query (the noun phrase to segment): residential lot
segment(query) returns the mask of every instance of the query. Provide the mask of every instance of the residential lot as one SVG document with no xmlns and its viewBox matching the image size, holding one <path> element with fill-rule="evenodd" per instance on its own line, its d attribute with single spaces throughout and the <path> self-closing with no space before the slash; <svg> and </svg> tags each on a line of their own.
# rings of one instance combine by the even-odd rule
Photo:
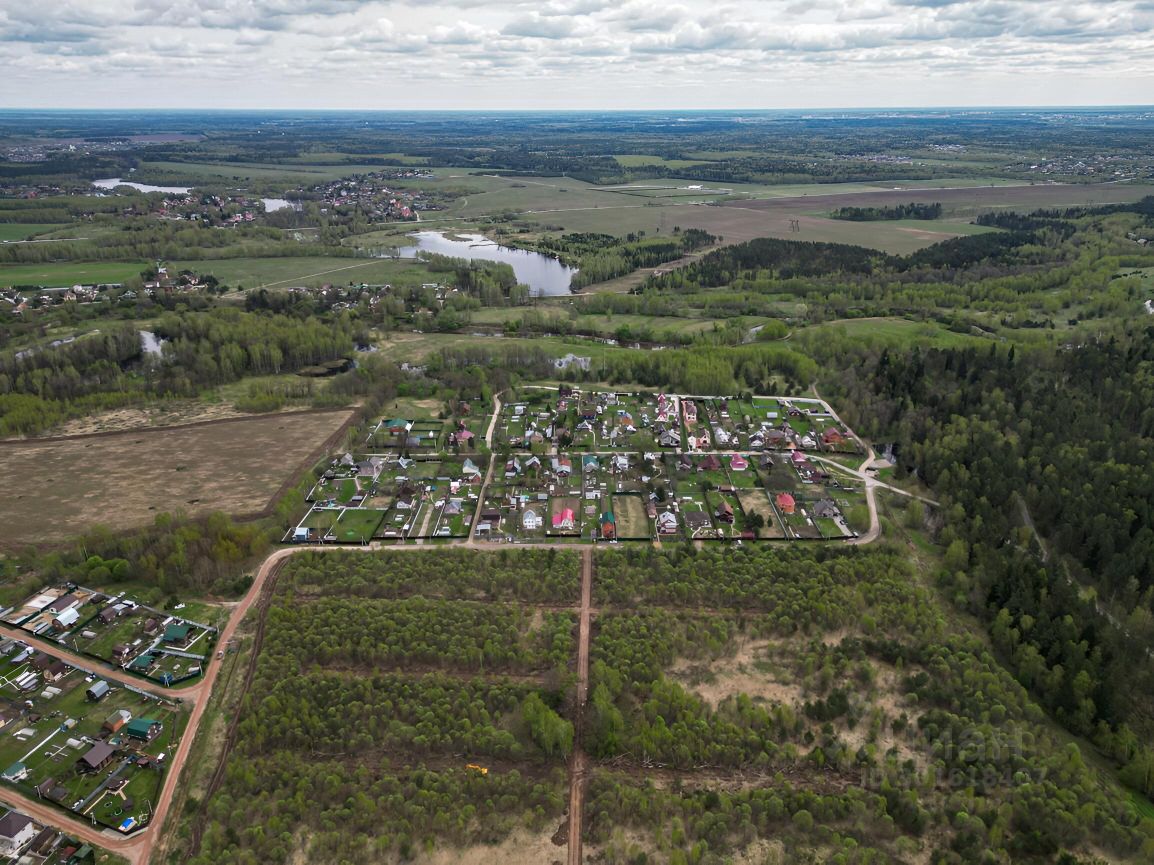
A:
<svg viewBox="0 0 1154 865">
<path fill-rule="evenodd" d="M 19 642 L 5 641 L 0 651 L 0 781 L 33 798 L 45 799 L 101 825 L 127 832 L 147 824 L 161 786 L 167 756 L 178 741 L 188 716 L 179 703 L 164 701 L 103 679 L 91 671 L 75 668 L 41 652 L 32 651 Z"/>
<path fill-rule="evenodd" d="M 651 392 L 586 391 L 564 384 L 556 387 L 526 386 L 507 395 L 493 424 L 492 456 L 483 441 L 490 416 L 474 404 L 440 406 L 434 401 L 398 401 L 373 428 L 366 453 L 336 455 L 309 495 L 310 509 L 284 539 L 301 543 L 367 543 L 373 540 L 462 539 L 509 543 L 654 540 L 832 540 L 855 536 L 848 516 L 864 504 L 864 490 L 854 489 L 855 479 L 831 467 L 826 459 L 849 465 L 862 449 L 821 400 L 783 397 L 674 395 Z"/>
<path fill-rule="evenodd" d="M 392 454 L 355 455 L 347 453 L 333 459 L 309 495 L 310 509 L 286 536 L 285 541 L 304 542 L 367 543 L 374 539 L 431 538 L 462 538 L 467 536 L 477 507 L 482 479 L 489 460 L 482 456 L 439 456 L 434 454 L 409 457 Z"/>
<path fill-rule="evenodd" d="M 94 662 L 120 668 L 141 677 L 169 687 L 197 680 L 214 649 L 217 629 L 212 625 L 148 607 L 123 594 L 110 595 L 73 584 L 45 587 L 3 615 L 4 622 L 45 640 L 56 642 L 70 652 L 91 658 Z"/>
</svg>

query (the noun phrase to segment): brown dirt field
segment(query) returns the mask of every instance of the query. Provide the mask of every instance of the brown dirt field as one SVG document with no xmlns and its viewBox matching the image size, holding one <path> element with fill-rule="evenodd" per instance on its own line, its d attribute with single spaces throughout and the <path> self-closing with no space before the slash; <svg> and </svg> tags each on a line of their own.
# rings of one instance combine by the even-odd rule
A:
<svg viewBox="0 0 1154 865">
<path fill-rule="evenodd" d="M 534 835 L 520 829 L 500 844 L 492 845 L 480 845 L 464 848 L 443 848 L 417 857 L 414 861 L 417 865 L 489 865 L 496 862 L 505 865 L 549 865 L 553 863 L 560 863 L 564 860 L 565 848 L 553 844 L 549 833 Z"/>
<path fill-rule="evenodd" d="M 140 408 L 128 408 L 106 412 L 65 422 L 53 430 L 52 437 L 87 435 L 91 434 L 183 425 L 209 421 L 255 417 L 250 413 L 239 412 L 232 405 L 224 404 L 212 405 L 197 401 L 189 401 L 189 403 Z M 295 410 L 287 407 L 282 411 L 289 412 Z"/>
<path fill-rule="evenodd" d="M 728 696 L 744 693 L 755 699 L 761 698 L 769 702 L 795 706 L 804 702 L 803 692 L 790 673 L 783 668 L 780 673 L 787 681 L 775 681 L 771 674 L 757 670 L 755 663 L 769 659 L 767 651 L 773 644 L 768 641 L 754 641 L 743 644 L 734 656 L 706 663 L 681 661 L 669 671 L 669 676 L 697 695 L 714 708 Z M 698 681 L 702 672 L 706 673 L 706 681 Z"/>
<path fill-rule="evenodd" d="M 181 510 L 192 517 L 219 511 L 243 517 L 263 512 L 293 477 L 321 456 L 321 452 L 343 429 L 354 413 L 348 410 L 287 413 L 166 428 L 49 439 L 0 442 L 0 471 L 8 480 L 6 495 L 0 501 L 0 521 L 5 527 L 3 542 L 38 543 L 63 540 L 100 524 L 119 531 L 151 523 L 158 513 Z"/>
<path fill-rule="evenodd" d="M 758 532 L 758 538 L 780 538 L 784 537 L 781 527 L 769 500 L 768 495 L 763 489 L 753 489 L 749 490 L 740 490 L 736 493 L 741 507 L 745 514 L 760 513 L 766 524 Z"/>
<path fill-rule="evenodd" d="M 618 536 L 624 538 L 644 538 L 652 536 L 642 497 L 635 495 L 620 495 L 614 497 L 613 504 L 618 530 Z"/>
<path fill-rule="evenodd" d="M 844 243 L 874 247 L 893 254 L 908 254 L 950 236 L 947 222 L 934 226 L 943 230 L 927 232 L 875 222 L 856 223 L 815 216 L 842 207 L 874 207 L 913 202 L 941 202 L 948 212 L 977 213 L 992 210 L 1049 208 L 1136 201 L 1146 195 L 1154 194 L 1154 186 L 1122 184 L 1073 185 L 1040 184 L 1032 186 L 1006 186 L 946 189 L 888 190 L 725 202 L 715 207 L 689 207 L 677 209 L 680 226 L 701 228 L 723 236 L 726 245 L 761 237 Z M 800 232 L 791 231 L 790 221 L 799 220 Z"/>
</svg>

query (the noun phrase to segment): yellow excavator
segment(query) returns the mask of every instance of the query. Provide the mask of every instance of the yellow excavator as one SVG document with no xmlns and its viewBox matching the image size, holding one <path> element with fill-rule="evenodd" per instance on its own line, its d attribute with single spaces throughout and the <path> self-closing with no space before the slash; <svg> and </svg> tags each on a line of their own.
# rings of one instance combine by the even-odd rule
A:
<svg viewBox="0 0 1154 865">
<path fill-rule="evenodd" d="M 470 763 L 465 765 L 466 771 L 474 772 L 482 776 L 487 776 L 489 771 L 488 768 L 477 764 Z"/>
</svg>

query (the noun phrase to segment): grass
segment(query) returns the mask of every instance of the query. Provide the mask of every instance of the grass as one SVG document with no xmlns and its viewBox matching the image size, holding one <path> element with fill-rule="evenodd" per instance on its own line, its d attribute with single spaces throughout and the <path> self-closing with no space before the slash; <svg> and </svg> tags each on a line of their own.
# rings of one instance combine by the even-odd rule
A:
<svg viewBox="0 0 1154 865">
<path fill-rule="evenodd" d="M 346 284 L 350 282 L 376 284 L 400 282 L 416 284 L 429 281 L 429 271 L 420 262 L 413 260 L 400 260 L 330 257 L 277 257 L 273 258 L 243 258 L 222 260 L 173 262 L 169 265 L 171 270 L 192 269 L 203 275 L 212 275 L 232 288 L 287 288 L 293 286 L 319 286 L 325 283 Z"/>
<path fill-rule="evenodd" d="M 16 265 L 0 265 L 0 287 L 20 285 L 41 285 L 47 287 L 69 287 L 75 284 L 118 283 L 137 276 L 149 265 L 145 262 L 70 262 L 68 263 Z"/>
<path fill-rule="evenodd" d="M 945 348 L 969 347 L 988 344 L 988 340 L 980 337 L 954 332 L 934 323 L 913 321 L 895 318 L 866 318 L 844 320 L 826 323 L 808 330 L 812 333 L 835 333 L 853 338 L 906 347 L 917 345 L 924 347 Z"/>
<path fill-rule="evenodd" d="M 68 224 L 33 224 L 11 223 L 0 223 L 0 242 L 4 241 L 23 240 L 38 235 L 58 231 L 69 227 Z"/>
<path fill-rule="evenodd" d="M 621 154 L 613 157 L 617 163 L 623 167 L 661 166 L 674 169 L 698 166 L 704 164 L 702 160 L 670 159 L 654 155 L 638 154 Z"/>
<path fill-rule="evenodd" d="M 263 510 L 279 488 L 323 441 L 335 432 L 350 415 L 345 410 L 233 420 L 201 426 L 137 431 L 72 440 L 11 441 L 0 443 L 0 471 L 11 477 L 21 477 L 22 486 L 0 501 L 0 519 L 7 527 L 7 536 L 34 543 L 70 538 L 96 525 L 112 523 L 121 530 L 152 523 L 158 513 L 182 510 L 194 517 L 218 511 L 235 514 L 252 514 Z"/>
<path fill-rule="evenodd" d="M 371 539 L 384 518 L 385 512 L 380 510 L 358 509 L 346 509 L 332 530 L 338 541 L 355 541 Z"/>
</svg>

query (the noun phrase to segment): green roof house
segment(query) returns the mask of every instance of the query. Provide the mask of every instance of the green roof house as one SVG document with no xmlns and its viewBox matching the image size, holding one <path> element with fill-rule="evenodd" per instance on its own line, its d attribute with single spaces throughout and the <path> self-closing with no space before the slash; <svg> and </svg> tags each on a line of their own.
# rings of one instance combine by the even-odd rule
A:
<svg viewBox="0 0 1154 865">
<path fill-rule="evenodd" d="M 136 718 L 129 722 L 125 728 L 126 733 L 131 738 L 147 742 L 155 738 L 163 729 L 162 723 L 154 719 L 148 718 Z"/>
</svg>

